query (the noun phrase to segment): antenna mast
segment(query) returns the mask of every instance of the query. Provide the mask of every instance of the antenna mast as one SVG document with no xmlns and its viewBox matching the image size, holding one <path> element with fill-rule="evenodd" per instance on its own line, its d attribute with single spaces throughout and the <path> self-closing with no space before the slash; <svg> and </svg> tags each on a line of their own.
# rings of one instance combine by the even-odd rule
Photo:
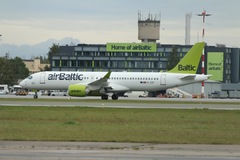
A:
<svg viewBox="0 0 240 160">
<path fill-rule="evenodd" d="M 211 14 L 207 14 L 205 9 L 201 14 L 197 14 L 197 16 L 201 16 L 203 18 L 202 22 L 203 24 L 202 35 L 202 39 L 204 43 L 205 33 L 205 20 L 206 16 L 211 16 Z M 204 66 L 205 52 L 205 46 L 202 52 L 202 75 L 204 75 L 205 71 Z M 202 97 L 205 97 L 204 92 L 204 81 L 202 81 L 201 93 Z"/>
</svg>

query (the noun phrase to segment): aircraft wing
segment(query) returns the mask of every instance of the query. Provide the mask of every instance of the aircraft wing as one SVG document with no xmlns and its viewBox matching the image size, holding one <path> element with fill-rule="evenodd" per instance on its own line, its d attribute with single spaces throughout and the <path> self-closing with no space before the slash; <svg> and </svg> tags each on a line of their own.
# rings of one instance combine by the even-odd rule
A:
<svg viewBox="0 0 240 160">
<path fill-rule="evenodd" d="M 112 71 L 108 71 L 108 73 L 103 77 L 99 79 L 88 84 L 89 85 L 100 85 L 100 86 L 107 83 L 108 78 L 109 79 L 111 72 Z"/>
<path fill-rule="evenodd" d="M 112 71 L 108 71 L 108 73 L 103 77 L 97 80 L 87 84 L 90 90 L 97 90 L 103 87 L 103 86 L 107 86 L 108 84 L 108 82 L 107 82 L 110 76 L 111 72 Z"/>
<path fill-rule="evenodd" d="M 195 75 L 183 75 L 185 76 L 181 76 L 180 79 L 185 80 L 191 80 L 195 78 L 197 76 Z"/>
<path fill-rule="evenodd" d="M 130 89 L 124 86 L 117 84 L 113 83 L 109 83 L 107 82 L 110 76 L 111 72 L 110 70 L 105 76 L 95 81 L 88 84 L 89 89 L 92 90 L 100 90 L 101 93 L 114 92 L 129 91 Z"/>
</svg>

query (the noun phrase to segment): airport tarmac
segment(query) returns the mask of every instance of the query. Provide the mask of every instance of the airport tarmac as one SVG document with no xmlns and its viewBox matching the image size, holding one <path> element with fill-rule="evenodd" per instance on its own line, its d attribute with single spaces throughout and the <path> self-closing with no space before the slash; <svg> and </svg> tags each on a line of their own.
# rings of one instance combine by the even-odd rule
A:
<svg viewBox="0 0 240 160">
<path fill-rule="evenodd" d="M 234 160 L 240 159 L 240 145 L 202 145 L 170 144 L 156 144 L 136 143 L 86 142 L 44 142 L 0 141 L 0 159 L 7 160 L 9 159 L 24 160 L 32 159 L 37 160 L 73 160 L 78 159 L 82 160 L 91 159 L 97 160 L 102 159 L 127 159 L 131 160 L 142 159 L 150 160 L 154 159 L 175 160 Z M 184 109 L 209 109 L 232 110 L 240 110 L 240 99 L 171 99 L 155 98 L 121 97 L 116 101 L 111 100 L 105 101 L 100 100 L 100 97 L 93 97 L 75 98 L 69 99 L 69 97 L 58 97 L 40 96 L 37 101 L 31 100 L 33 96 L 25 96 L 21 97 L 13 95 L 0 95 L 0 106 L 50 106 L 55 107 L 59 106 L 76 107 L 82 106 L 89 107 L 102 107 L 125 108 L 161 108 Z M 128 100 L 140 100 L 136 103 L 124 102 Z M 147 103 L 143 101 L 157 101 L 157 103 Z M 187 102 L 185 103 L 177 103 L 179 102 Z M 49 101 L 45 99 L 52 99 Z M 59 99 L 66 99 L 63 101 Z"/>
<path fill-rule="evenodd" d="M 124 108 L 160 108 L 183 109 L 206 109 L 229 110 L 240 110 L 240 99 L 209 99 L 205 98 L 203 99 L 181 98 L 149 98 L 127 97 L 120 97 L 117 101 L 109 99 L 110 100 L 100 100 L 100 97 L 82 97 L 72 98 L 64 96 L 39 96 L 39 99 L 36 101 L 33 100 L 32 96 L 25 96 L 5 95 L 1 95 L 0 98 L 1 101 L 0 106 L 49 106 L 58 107 L 56 106 L 64 107 L 62 106 L 71 107 L 78 107 L 82 106 L 87 107 L 101 107 Z M 145 103 L 148 101 L 153 101 L 156 103 Z M 44 101 L 44 99 L 51 99 L 51 101 Z M 25 101 L 15 99 L 27 99 Z M 132 99 L 135 103 L 131 102 Z M 12 97 L 15 100 L 11 100 Z M 137 99 L 140 102 L 136 102 Z"/>
<path fill-rule="evenodd" d="M 98 142 L 38 142 L 4 141 L 0 141 L 0 159 L 3 160 L 11 159 L 22 160 L 30 159 L 39 160 L 66 160 L 64 159 L 73 160 L 79 159 L 81 160 L 92 159 L 96 160 L 103 159 L 119 159 L 117 160 L 126 159 L 133 160 L 138 159 L 151 160 L 155 159 L 174 160 L 228 160 L 226 159 L 236 160 L 240 158 L 240 145 L 202 145 L 170 144 L 160 144 L 138 143 L 120 143 Z"/>
</svg>

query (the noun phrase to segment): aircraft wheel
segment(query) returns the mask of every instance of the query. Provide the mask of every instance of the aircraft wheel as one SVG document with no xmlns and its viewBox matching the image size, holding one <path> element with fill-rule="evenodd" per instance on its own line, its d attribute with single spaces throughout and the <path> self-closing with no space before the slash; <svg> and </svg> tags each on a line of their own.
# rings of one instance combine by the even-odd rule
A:
<svg viewBox="0 0 240 160">
<path fill-rule="evenodd" d="M 108 100 L 108 95 L 102 95 L 101 98 L 103 100 Z"/>
<path fill-rule="evenodd" d="M 33 98 L 36 99 L 38 98 L 38 95 L 34 95 Z"/>
<path fill-rule="evenodd" d="M 112 100 L 117 100 L 118 99 L 118 95 L 117 94 L 113 94 L 112 96 Z"/>
</svg>

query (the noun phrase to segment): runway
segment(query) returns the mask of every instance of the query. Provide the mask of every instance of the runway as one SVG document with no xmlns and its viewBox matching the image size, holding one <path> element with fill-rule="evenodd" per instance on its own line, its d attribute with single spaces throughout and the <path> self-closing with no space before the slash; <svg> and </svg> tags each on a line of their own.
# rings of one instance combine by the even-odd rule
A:
<svg viewBox="0 0 240 160">
<path fill-rule="evenodd" d="M 26 142 L 0 141 L 0 159 L 6 160 L 9 159 L 24 160 L 28 159 L 43 160 L 50 160 L 48 159 L 57 160 L 66 160 L 81 160 L 92 159 L 96 160 L 103 159 L 116 159 L 120 160 L 124 159 L 135 160 L 137 159 L 148 160 L 158 159 L 171 160 L 228 160 L 226 159 L 236 160 L 240 158 L 240 145 L 195 145 L 173 144 L 158 144 L 136 143 L 126 143 L 92 142 Z"/>
<path fill-rule="evenodd" d="M 208 99 L 176 98 L 144 98 L 132 97 L 134 98 L 128 97 L 120 97 L 118 101 L 112 100 L 101 100 L 97 97 L 69 98 L 70 97 L 58 96 L 53 97 L 45 96 L 39 96 L 39 99 L 35 100 L 30 96 L 26 96 L 4 95 L 0 95 L 0 102 L 1 100 L 0 106 L 49 106 L 58 107 L 56 106 L 63 107 L 63 106 L 70 107 L 101 107 L 124 108 L 159 108 L 182 109 L 206 109 L 229 110 L 240 110 L 240 99 Z"/>
</svg>

